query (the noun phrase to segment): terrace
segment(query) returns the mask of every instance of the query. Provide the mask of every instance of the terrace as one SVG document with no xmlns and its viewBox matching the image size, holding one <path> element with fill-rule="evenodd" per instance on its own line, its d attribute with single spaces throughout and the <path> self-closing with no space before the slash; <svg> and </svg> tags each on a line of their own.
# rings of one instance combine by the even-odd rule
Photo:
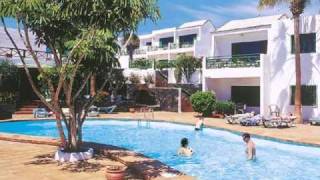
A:
<svg viewBox="0 0 320 180">
<path fill-rule="evenodd" d="M 12 62 L 14 64 L 20 67 L 22 66 L 22 63 L 19 56 L 21 55 L 24 59 L 25 57 L 25 63 L 26 63 L 28 67 L 36 67 L 35 63 L 32 58 L 32 55 L 28 50 L 24 49 L 19 49 L 19 51 L 18 52 L 15 48 L 5 47 L 0 47 L 0 60 L 8 60 Z M 37 56 L 41 64 L 49 65 L 50 66 L 54 65 L 54 60 L 53 62 L 52 54 L 49 52 L 44 51 L 34 50 L 35 56 Z"/>
<path fill-rule="evenodd" d="M 172 50 L 183 50 L 190 49 L 194 47 L 194 43 L 170 43 L 166 46 L 150 46 L 142 47 L 140 48 L 135 50 L 134 53 L 136 55 L 140 55 L 147 54 L 153 52 L 161 51 Z M 126 50 L 122 50 L 121 53 L 121 55 L 128 55 L 128 52 Z"/>
<path fill-rule="evenodd" d="M 145 59 L 144 58 L 135 60 L 129 62 L 129 68 L 132 69 L 153 69 L 151 68 L 159 69 L 163 69 L 170 68 L 174 67 L 175 60 L 167 60 L 165 59 L 161 60 Z"/>
<path fill-rule="evenodd" d="M 247 54 L 243 55 L 234 55 L 230 57 L 220 56 L 212 57 L 208 57 L 206 60 L 206 68 L 209 69 L 229 68 L 234 68 L 253 67 L 260 67 L 260 54 Z"/>
</svg>

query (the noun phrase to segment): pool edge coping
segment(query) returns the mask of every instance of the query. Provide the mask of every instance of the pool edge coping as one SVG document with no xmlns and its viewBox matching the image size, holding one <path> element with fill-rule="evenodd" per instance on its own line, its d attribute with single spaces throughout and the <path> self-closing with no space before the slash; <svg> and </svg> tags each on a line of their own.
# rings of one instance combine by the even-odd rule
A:
<svg viewBox="0 0 320 180">
<path fill-rule="evenodd" d="M 286 138 L 277 137 L 265 135 L 262 135 L 257 133 L 247 132 L 249 131 L 235 130 L 226 128 L 212 125 L 205 125 L 205 127 L 210 128 L 217 130 L 220 130 L 229 132 L 237 135 L 241 135 L 243 133 L 249 133 L 254 137 L 266 140 L 270 140 L 273 141 L 287 144 L 291 144 L 300 146 L 315 147 L 320 148 L 320 143 L 307 142 L 303 142 Z M 109 117 L 111 118 L 103 117 L 104 118 L 98 117 L 91 117 L 86 120 L 109 120 L 130 121 L 145 121 L 147 120 L 142 120 L 137 118 L 123 117 Z M 51 118 L 45 118 L 37 119 L 33 118 L 29 118 L 27 119 L 16 119 L 0 120 L 0 123 L 5 122 L 10 122 L 29 121 L 42 121 L 55 120 Z M 147 121 L 154 122 L 164 122 L 182 125 L 191 125 L 189 126 L 196 125 L 193 123 L 184 122 L 180 122 L 173 120 L 157 119 L 151 120 L 153 119 L 148 119 Z"/>
</svg>

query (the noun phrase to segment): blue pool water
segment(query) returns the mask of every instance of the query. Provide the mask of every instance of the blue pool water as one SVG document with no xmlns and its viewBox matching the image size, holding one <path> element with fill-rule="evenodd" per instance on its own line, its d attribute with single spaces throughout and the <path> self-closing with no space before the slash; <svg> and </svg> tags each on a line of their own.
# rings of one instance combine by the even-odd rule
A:
<svg viewBox="0 0 320 180">
<path fill-rule="evenodd" d="M 140 125 L 134 121 L 119 121 L 111 120 L 107 121 L 99 120 L 91 120 L 85 122 L 83 131 L 84 135 L 84 140 L 114 145 L 124 147 L 144 154 L 148 156 L 159 160 L 169 165 L 174 168 L 193 176 L 197 177 L 201 180 L 212 180 L 216 179 L 239 180 L 271 179 L 278 180 L 282 179 L 295 180 L 304 180 L 320 179 L 320 148 L 301 146 L 253 138 L 257 146 L 257 161 L 247 161 L 245 158 L 244 145 L 240 136 L 229 132 L 207 128 L 202 132 L 195 132 L 191 126 L 168 123 L 152 122 L 149 129 L 143 121 Z M 58 137 L 54 121 L 24 121 L 22 122 L 6 122 L 0 123 L 0 132 L 30 135 Z M 190 146 L 194 149 L 195 153 L 193 157 L 189 158 L 180 157 L 176 156 L 176 152 L 179 146 L 180 138 L 187 137 L 190 142 Z"/>
</svg>

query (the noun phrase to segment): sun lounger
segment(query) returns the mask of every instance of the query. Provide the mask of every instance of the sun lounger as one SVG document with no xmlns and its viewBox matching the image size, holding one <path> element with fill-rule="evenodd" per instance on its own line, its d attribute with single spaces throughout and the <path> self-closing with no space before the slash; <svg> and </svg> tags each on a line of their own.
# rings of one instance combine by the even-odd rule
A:
<svg viewBox="0 0 320 180">
<path fill-rule="evenodd" d="M 117 105 L 112 105 L 114 106 L 104 107 L 99 107 L 99 111 L 102 112 L 109 114 L 113 113 L 113 112 L 117 107 Z"/>
<path fill-rule="evenodd" d="M 33 112 L 34 118 L 44 118 L 49 117 L 49 112 L 44 108 L 37 108 L 33 109 Z"/>
<path fill-rule="evenodd" d="M 268 117 L 263 119 L 263 123 L 264 127 L 269 128 L 285 128 L 292 127 L 293 125 L 293 123 L 296 118 L 295 116 L 280 116 L 276 117 Z"/>
<path fill-rule="evenodd" d="M 91 106 L 88 111 L 87 116 L 90 117 L 95 117 L 99 116 L 99 108 L 98 108 L 95 106 Z"/>
<path fill-rule="evenodd" d="M 260 115 L 256 115 L 252 117 L 242 119 L 241 121 L 240 119 L 240 124 L 243 126 L 259 126 L 262 122 L 263 117 L 259 114 Z"/>
<path fill-rule="evenodd" d="M 255 116 L 254 115 L 254 114 L 252 111 L 251 113 L 239 114 L 232 115 L 230 116 L 226 116 L 225 118 L 227 121 L 227 123 L 232 124 L 239 124 L 241 120 Z"/>
<path fill-rule="evenodd" d="M 318 117 L 314 118 L 312 118 L 309 120 L 311 125 L 320 125 L 320 118 Z"/>
</svg>

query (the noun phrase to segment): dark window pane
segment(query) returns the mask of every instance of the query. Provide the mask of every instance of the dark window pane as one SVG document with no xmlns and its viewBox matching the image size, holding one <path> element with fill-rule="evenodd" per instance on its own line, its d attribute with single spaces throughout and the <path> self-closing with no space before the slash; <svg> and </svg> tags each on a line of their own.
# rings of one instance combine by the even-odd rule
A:
<svg viewBox="0 0 320 180">
<path fill-rule="evenodd" d="M 173 43 L 174 42 L 174 38 L 172 37 L 168 37 L 166 38 L 160 38 L 159 43 L 161 44 L 159 46 L 162 48 L 168 47 L 169 42 L 170 43 Z"/>
<path fill-rule="evenodd" d="M 152 46 L 152 42 L 146 42 L 146 46 Z"/>
<path fill-rule="evenodd" d="M 238 55 L 255 54 L 266 54 L 267 52 L 267 47 L 268 41 L 264 40 L 266 41 L 261 41 L 247 42 L 233 43 L 232 46 L 232 55 Z"/>
<path fill-rule="evenodd" d="M 316 52 L 316 34 L 314 33 L 311 33 L 307 34 L 300 34 L 300 45 L 301 53 L 311 53 Z M 291 38 L 291 52 L 294 53 L 295 53 L 295 46 L 294 39 L 294 35 L 292 35 Z"/>
<path fill-rule="evenodd" d="M 192 34 L 190 35 L 180 36 L 179 39 L 180 47 L 182 47 L 186 45 L 192 45 L 194 44 L 194 40 L 197 38 L 197 34 Z"/>
<path fill-rule="evenodd" d="M 231 100 L 236 103 L 242 103 L 247 105 L 248 106 L 260 106 L 260 87 L 258 86 L 232 86 L 231 89 Z"/>
<path fill-rule="evenodd" d="M 301 97 L 302 105 L 307 106 L 313 106 L 317 105 L 317 87 L 315 86 L 308 86 L 305 85 L 301 86 Z M 294 105 L 295 90 L 295 86 L 291 86 L 291 105 Z"/>
</svg>

